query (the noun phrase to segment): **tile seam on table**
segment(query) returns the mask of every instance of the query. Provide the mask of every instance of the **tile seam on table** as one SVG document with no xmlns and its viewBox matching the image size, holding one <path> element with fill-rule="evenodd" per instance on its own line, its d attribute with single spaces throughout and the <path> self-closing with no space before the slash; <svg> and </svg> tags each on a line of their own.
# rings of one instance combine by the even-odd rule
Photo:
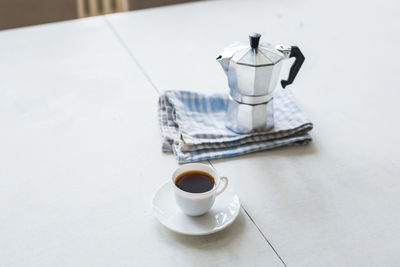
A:
<svg viewBox="0 0 400 267">
<path fill-rule="evenodd" d="M 287 267 L 287 265 L 280 255 L 279 254 L 275 248 L 268 239 L 259 227 L 255 222 L 248 212 L 244 207 L 242 204 L 241 207 L 245 213 L 250 219 L 251 221 L 255 226 L 264 239 L 268 244 L 279 259 L 284 266 Z"/>
<path fill-rule="evenodd" d="M 270 241 L 268 239 L 266 236 L 250 215 L 248 211 L 244 208 L 243 204 L 241 204 L 241 207 L 242 209 L 253 224 L 266 242 L 267 242 L 268 246 L 272 249 L 275 254 L 284 266 L 287 267 L 287 265 Z M 210 160 L 207 160 L 211 166 L 215 169 L 215 168 Z"/>
<path fill-rule="evenodd" d="M 138 67 L 143 74 L 149 82 L 158 95 L 162 94 L 161 93 L 160 91 L 142 66 L 127 45 L 123 39 L 118 33 L 117 31 L 109 20 L 108 20 L 106 15 L 103 15 L 104 20 L 105 20 L 107 25 L 109 26 L 111 30 L 123 47 L 126 50 L 130 57 Z M 266 236 L 255 222 L 246 209 L 245 209 L 242 204 L 241 206 L 246 215 L 250 220 L 256 228 L 268 245 L 279 259 L 284 266 L 287 266 L 285 262 L 271 243 Z M 213 168 L 215 168 L 210 160 L 206 160 Z"/>
<path fill-rule="evenodd" d="M 148 81 L 151 85 L 158 95 L 160 95 L 160 92 L 150 77 L 146 72 L 133 53 L 129 48 L 125 42 L 114 27 L 108 20 L 106 15 L 101 16 L 103 17 L 106 23 L 118 40 L 125 50 L 126 50 L 130 57 L 134 62 Z"/>
</svg>

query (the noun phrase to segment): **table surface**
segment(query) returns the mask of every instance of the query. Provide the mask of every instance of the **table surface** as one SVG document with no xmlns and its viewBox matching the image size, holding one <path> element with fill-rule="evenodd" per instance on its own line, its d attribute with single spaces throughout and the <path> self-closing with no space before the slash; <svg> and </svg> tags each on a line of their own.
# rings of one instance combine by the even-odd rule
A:
<svg viewBox="0 0 400 267">
<path fill-rule="evenodd" d="M 400 16 L 397 1 L 290 1 L 235 1 L 221 0 L 186 4 L 9 30 L 0 33 L 0 266 L 324 266 L 398 266 L 400 243 L 400 149 L 398 117 L 400 111 L 399 74 Z M 278 149 L 210 162 L 220 173 L 228 176 L 243 204 L 238 220 L 224 231 L 209 236 L 193 237 L 176 234 L 161 226 L 151 214 L 151 198 L 178 165 L 172 155 L 162 153 L 157 116 L 157 97 L 164 90 L 190 90 L 207 93 L 227 92 L 226 78 L 215 58 L 222 48 L 236 40 L 246 40 L 248 32 L 261 31 L 264 41 L 298 45 L 306 56 L 306 61 L 291 89 L 302 107 L 314 123 L 313 142 L 306 146 Z M 282 74 L 287 72 L 288 62 Z"/>
</svg>

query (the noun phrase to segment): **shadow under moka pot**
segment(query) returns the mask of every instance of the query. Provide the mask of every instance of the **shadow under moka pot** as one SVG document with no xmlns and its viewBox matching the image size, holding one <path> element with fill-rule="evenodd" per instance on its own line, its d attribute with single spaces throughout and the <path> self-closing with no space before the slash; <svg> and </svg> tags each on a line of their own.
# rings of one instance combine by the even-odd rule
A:
<svg viewBox="0 0 400 267">
<path fill-rule="evenodd" d="M 243 42 L 238 42 L 226 47 L 217 59 L 226 73 L 230 90 L 225 125 L 230 129 L 237 133 L 243 134 L 258 131 L 266 131 L 273 127 L 274 123 L 273 112 L 273 92 L 277 86 L 283 60 L 293 57 L 296 58 L 290 70 L 288 80 L 282 80 L 281 84 L 283 88 L 292 83 L 305 59 L 299 48 L 295 46 L 287 46 L 281 45 L 273 46 L 268 43 L 259 43 L 261 35 L 257 33 L 249 34 L 250 45 Z"/>
</svg>

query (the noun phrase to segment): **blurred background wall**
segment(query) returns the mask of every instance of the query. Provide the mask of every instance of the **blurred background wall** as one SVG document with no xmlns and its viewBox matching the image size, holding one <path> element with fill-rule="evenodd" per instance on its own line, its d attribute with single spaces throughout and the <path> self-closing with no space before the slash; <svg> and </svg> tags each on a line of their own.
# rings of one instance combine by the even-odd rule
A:
<svg viewBox="0 0 400 267">
<path fill-rule="evenodd" d="M 57 21 L 67 20 L 82 17 L 132 10 L 161 6 L 193 1 L 194 0 L 0 0 L 0 30 L 24 26 L 33 25 Z"/>
</svg>

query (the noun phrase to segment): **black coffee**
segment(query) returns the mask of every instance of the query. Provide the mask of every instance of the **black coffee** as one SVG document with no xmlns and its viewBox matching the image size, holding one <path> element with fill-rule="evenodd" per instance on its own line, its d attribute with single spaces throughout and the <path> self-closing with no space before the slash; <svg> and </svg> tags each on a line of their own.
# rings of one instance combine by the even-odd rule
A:
<svg viewBox="0 0 400 267">
<path fill-rule="evenodd" d="M 183 173 L 179 175 L 175 181 L 176 186 L 182 190 L 187 192 L 194 193 L 201 193 L 209 191 L 214 187 L 215 182 L 213 177 L 207 173 L 199 171 L 189 171 Z"/>
</svg>

